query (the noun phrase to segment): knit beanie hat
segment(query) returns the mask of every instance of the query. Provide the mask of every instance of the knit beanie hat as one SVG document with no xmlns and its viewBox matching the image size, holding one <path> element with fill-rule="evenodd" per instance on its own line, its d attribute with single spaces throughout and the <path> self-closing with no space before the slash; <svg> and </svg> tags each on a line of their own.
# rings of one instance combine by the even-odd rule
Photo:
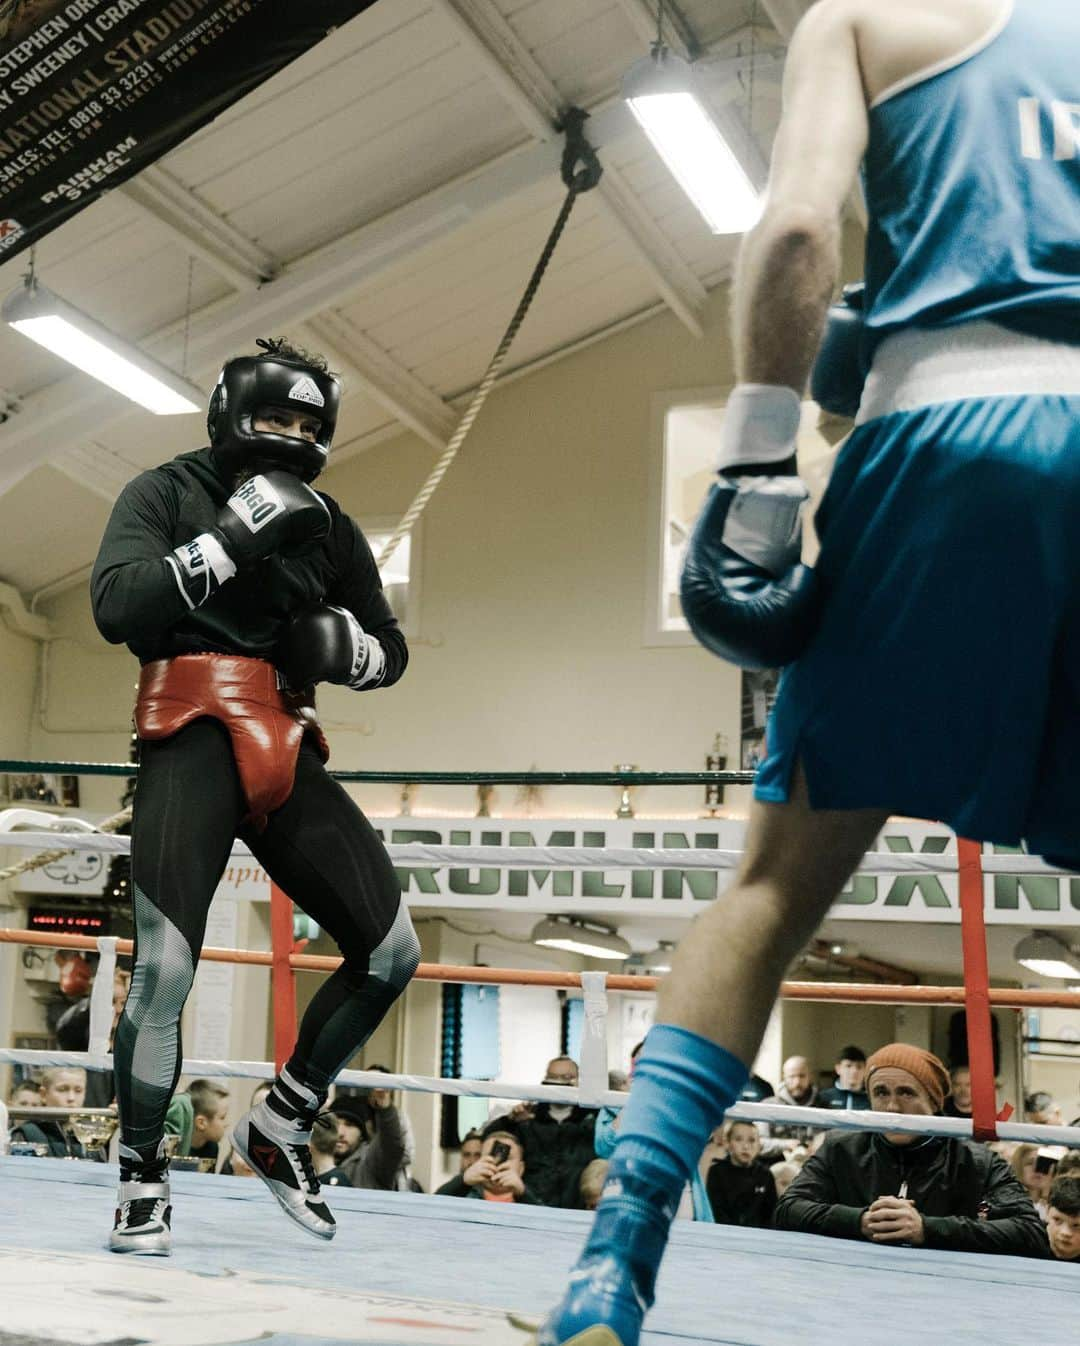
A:
<svg viewBox="0 0 1080 1346">
<path fill-rule="evenodd" d="M 949 1075 L 943 1063 L 931 1052 L 903 1043 L 893 1043 L 882 1048 L 872 1054 L 867 1062 L 866 1087 L 868 1091 L 874 1071 L 884 1067 L 895 1067 L 908 1072 L 923 1086 L 929 1096 L 935 1112 L 940 1112 L 945 1098 L 951 1087 Z"/>
</svg>

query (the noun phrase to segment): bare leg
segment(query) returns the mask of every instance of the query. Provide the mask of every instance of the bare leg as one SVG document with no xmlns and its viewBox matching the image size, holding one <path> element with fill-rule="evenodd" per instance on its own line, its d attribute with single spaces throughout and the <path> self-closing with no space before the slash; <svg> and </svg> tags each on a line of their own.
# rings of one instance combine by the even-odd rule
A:
<svg viewBox="0 0 1080 1346">
<path fill-rule="evenodd" d="M 788 804 L 753 804 L 743 861 L 732 887 L 695 921 L 691 934 L 683 938 L 658 994 L 657 1021 L 684 1027 L 719 1044 L 749 1066 L 756 1055 L 785 970 L 816 929 L 889 816 L 874 810 L 810 810 L 803 773 L 797 771 Z"/>
<path fill-rule="evenodd" d="M 594 1224 L 563 1299 L 539 1330 L 538 1346 L 637 1346 L 643 1314 L 654 1298 L 656 1274 L 681 1192 L 693 1173 L 708 1135 L 737 1097 L 756 1053 L 785 968 L 818 924 L 886 820 L 878 811 L 811 811 L 803 777 L 797 774 L 788 804 L 754 806 L 743 863 L 732 888 L 700 918 L 681 945 L 660 991 L 656 1022 L 642 1049 Z"/>
</svg>

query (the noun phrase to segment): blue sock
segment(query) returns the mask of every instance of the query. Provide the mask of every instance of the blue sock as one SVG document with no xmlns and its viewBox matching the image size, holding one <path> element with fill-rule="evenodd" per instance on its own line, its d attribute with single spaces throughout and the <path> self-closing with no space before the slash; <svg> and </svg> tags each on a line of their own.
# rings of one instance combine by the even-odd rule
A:
<svg viewBox="0 0 1080 1346">
<path fill-rule="evenodd" d="M 603 1193 L 581 1262 L 590 1262 L 608 1253 L 630 1263 L 638 1292 L 651 1305 L 658 1266 L 684 1188 L 696 1168 L 709 1137 L 741 1093 L 749 1072 L 740 1060 L 710 1040 L 681 1027 L 660 1024 L 651 1029 L 635 1065 L 630 1097 L 622 1113 Z"/>
</svg>

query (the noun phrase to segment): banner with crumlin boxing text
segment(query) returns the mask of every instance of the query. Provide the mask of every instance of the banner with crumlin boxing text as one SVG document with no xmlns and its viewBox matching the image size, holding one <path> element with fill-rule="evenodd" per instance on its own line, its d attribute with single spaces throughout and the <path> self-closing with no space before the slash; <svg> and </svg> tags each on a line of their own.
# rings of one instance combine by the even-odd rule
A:
<svg viewBox="0 0 1080 1346">
<path fill-rule="evenodd" d="M 17 254 L 110 189 L 141 170 L 376 0 L 0 0 L 0 263 Z"/>
</svg>

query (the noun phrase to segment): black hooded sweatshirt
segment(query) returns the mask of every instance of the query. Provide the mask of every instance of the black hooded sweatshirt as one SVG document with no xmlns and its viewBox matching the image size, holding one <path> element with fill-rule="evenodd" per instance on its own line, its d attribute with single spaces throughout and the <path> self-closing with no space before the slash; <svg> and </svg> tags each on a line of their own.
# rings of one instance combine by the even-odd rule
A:
<svg viewBox="0 0 1080 1346">
<path fill-rule="evenodd" d="M 319 493 L 331 514 L 331 532 L 297 556 L 274 556 L 242 569 L 199 607 L 192 611 L 165 557 L 178 546 L 209 530 L 235 486 L 233 478 L 218 469 L 213 449 L 202 449 L 176 458 L 133 479 L 121 492 L 106 528 L 91 578 L 92 611 L 100 633 L 111 643 L 125 643 L 142 663 L 183 654 L 214 652 L 272 660 L 274 648 L 289 619 L 311 604 L 324 603 L 349 609 L 366 632 L 379 640 L 387 657 L 381 687 L 397 682 L 408 662 L 407 644 L 384 594 L 372 551 L 358 525 L 327 494 Z"/>
</svg>

